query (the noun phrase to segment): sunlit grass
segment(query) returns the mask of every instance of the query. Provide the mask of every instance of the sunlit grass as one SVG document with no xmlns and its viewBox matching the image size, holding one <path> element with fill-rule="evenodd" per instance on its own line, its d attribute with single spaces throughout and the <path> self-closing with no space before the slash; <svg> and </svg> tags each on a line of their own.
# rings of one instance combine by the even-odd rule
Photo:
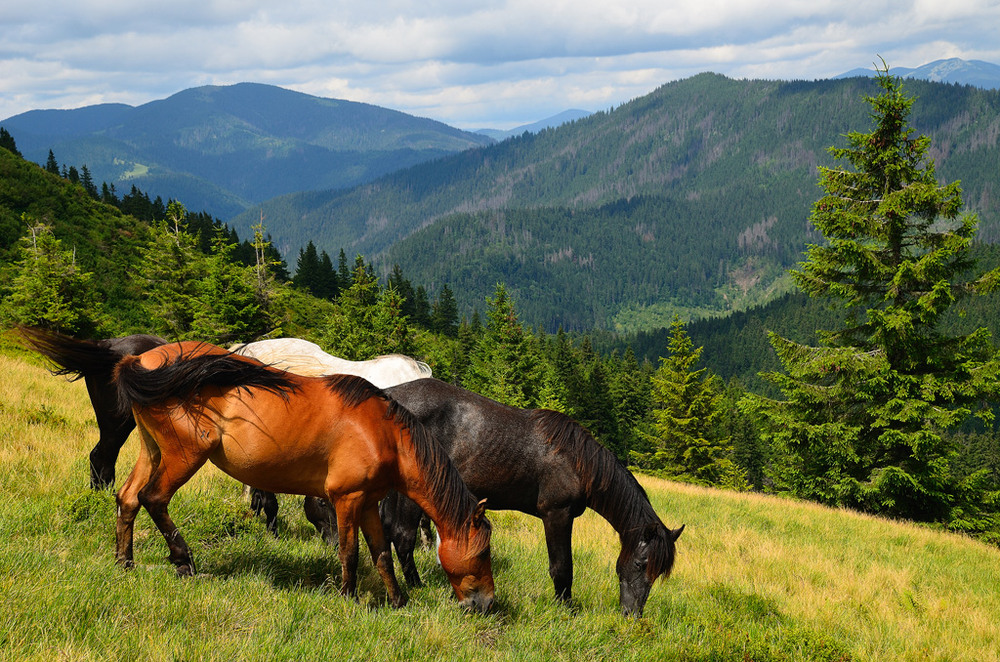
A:
<svg viewBox="0 0 1000 662">
<path fill-rule="evenodd" d="M 426 585 L 409 591 L 410 603 L 400 611 L 386 608 L 384 589 L 363 549 L 358 601 L 340 597 L 337 552 L 321 543 L 301 513 L 301 497 L 281 497 L 280 538 L 271 538 L 259 521 L 248 518 L 237 483 L 209 467 L 176 494 L 170 511 L 193 549 L 200 576 L 180 581 L 166 559 L 166 544 L 143 512 L 136 522 L 136 570 L 124 573 L 113 564 L 114 495 L 87 490 L 87 454 L 98 436 L 83 383 L 50 376 L 39 363 L 0 351 L 0 606 L 0 660 L 232 660 L 473 659 L 496 660 L 1000 660 L 1000 551 L 962 537 L 918 527 L 765 496 L 730 493 L 640 477 L 667 526 L 685 525 L 673 577 L 654 586 L 643 620 L 621 618 L 614 567 L 619 548 L 616 532 L 589 510 L 574 527 L 574 605 L 569 609 L 554 600 L 540 520 L 516 513 L 492 512 L 498 609 L 488 616 L 469 615 L 458 607 L 430 549 L 418 550 L 417 562 Z M 117 471 L 120 484 L 137 454 L 134 438 L 124 447 Z"/>
</svg>

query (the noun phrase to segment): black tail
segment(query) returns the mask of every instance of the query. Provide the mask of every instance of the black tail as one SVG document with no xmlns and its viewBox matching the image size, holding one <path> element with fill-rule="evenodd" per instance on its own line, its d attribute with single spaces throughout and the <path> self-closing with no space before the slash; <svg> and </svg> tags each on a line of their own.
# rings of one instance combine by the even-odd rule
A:
<svg viewBox="0 0 1000 662">
<path fill-rule="evenodd" d="M 259 388 L 284 395 L 297 388 L 289 373 L 228 353 L 224 354 L 205 354 L 189 357 L 179 357 L 174 362 L 152 370 L 144 368 L 140 363 L 138 356 L 127 356 L 117 364 L 114 378 L 117 384 L 120 408 L 126 412 L 133 404 L 145 406 L 158 404 L 172 398 L 187 399 L 205 387 Z"/>
<path fill-rule="evenodd" d="M 74 380 L 93 375 L 110 375 L 115 364 L 125 355 L 115 349 L 105 340 L 89 340 L 79 339 L 53 331 L 36 327 L 18 326 L 17 329 L 23 345 L 43 355 L 57 366 L 52 372 L 58 375 L 70 375 Z"/>
</svg>

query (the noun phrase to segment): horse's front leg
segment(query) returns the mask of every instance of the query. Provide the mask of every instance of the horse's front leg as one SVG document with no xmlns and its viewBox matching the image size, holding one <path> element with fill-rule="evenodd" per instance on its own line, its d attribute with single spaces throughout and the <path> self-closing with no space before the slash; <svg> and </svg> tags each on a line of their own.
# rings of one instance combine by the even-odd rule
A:
<svg viewBox="0 0 1000 662">
<path fill-rule="evenodd" d="M 378 571 L 385 585 L 391 605 L 395 608 L 401 608 L 407 603 L 408 597 L 399 585 L 394 570 L 391 549 L 385 536 L 377 505 L 373 505 L 365 509 L 361 514 L 361 528 L 371 553 L 373 563 Z"/>
<path fill-rule="evenodd" d="M 569 508 L 564 508 L 544 513 L 542 517 L 549 560 L 549 574 L 552 579 L 557 599 L 568 603 L 571 599 L 573 576 L 573 568 L 571 544 L 573 521 Z"/>
<path fill-rule="evenodd" d="M 363 501 L 363 495 L 353 495 L 338 497 L 335 501 L 331 494 L 330 499 L 334 504 L 336 510 L 339 539 L 339 556 L 342 573 L 342 583 L 340 591 L 342 595 L 356 597 L 357 572 L 358 560 L 358 530 L 360 523 L 360 512 Z"/>
</svg>

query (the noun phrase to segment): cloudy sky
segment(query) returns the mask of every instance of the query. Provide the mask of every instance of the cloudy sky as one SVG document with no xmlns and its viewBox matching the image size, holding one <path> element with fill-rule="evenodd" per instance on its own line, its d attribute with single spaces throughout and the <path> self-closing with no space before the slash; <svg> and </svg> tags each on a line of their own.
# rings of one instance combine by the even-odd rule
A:
<svg viewBox="0 0 1000 662">
<path fill-rule="evenodd" d="M 511 128 L 572 108 L 602 110 L 648 93 L 667 82 L 709 70 L 737 78 L 824 78 L 873 63 L 881 55 L 892 66 L 914 67 L 938 59 L 956 57 L 1000 63 L 1000 0 L 523 0 L 284 0 L 0 0 L 0 119 L 37 108 L 72 108 L 104 102 L 146 103 L 194 86 L 250 81 L 271 84 L 319 96 L 362 101 L 445 122 L 461 128 Z"/>
</svg>

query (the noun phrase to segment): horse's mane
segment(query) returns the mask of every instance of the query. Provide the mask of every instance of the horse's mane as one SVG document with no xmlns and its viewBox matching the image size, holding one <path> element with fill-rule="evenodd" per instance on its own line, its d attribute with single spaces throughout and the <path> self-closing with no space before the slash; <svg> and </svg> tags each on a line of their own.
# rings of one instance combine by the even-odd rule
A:
<svg viewBox="0 0 1000 662">
<path fill-rule="evenodd" d="M 354 407 L 373 397 L 383 400 L 387 407 L 385 417 L 405 428 L 408 432 L 416 457 L 428 487 L 438 504 L 440 515 L 446 519 L 449 527 L 455 530 L 462 530 L 468 526 L 471 516 L 478 502 L 468 489 L 444 448 L 431 437 L 427 429 L 411 412 L 382 390 L 361 377 L 337 373 L 324 378 L 330 389 L 342 397 L 349 407 Z M 469 539 L 467 556 L 475 556 L 484 550 L 490 541 L 490 527 L 485 520 L 474 539 Z"/>
<path fill-rule="evenodd" d="M 246 388 L 258 388 L 283 395 L 297 388 L 295 378 L 289 373 L 271 368 L 253 359 L 237 356 L 230 353 L 214 354 L 179 355 L 170 363 L 154 369 L 148 369 L 141 365 L 139 356 L 133 355 L 124 357 L 115 368 L 114 373 L 119 395 L 119 406 L 124 413 L 133 405 L 147 406 L 161 403 L 172 398 L 188 399 L 195 393 L 208 386 Z"/>
<path fill-rule="evenodd" d="M 602 445 L 580 424 L 565 414 L 551 410 L 541 409 L 531 411 L 530 421 L 556 450 L 572 460 L 575 471 L 585 489 L 589 506 L 608 520 L 620 534 L 623 550 L 630 552 L 636 550 L 638 541 L 647 536 L 650 547 L 647 573 L 651 580 L 670 572 L 674 559 L 674 545 L 670 533 L 655 512 L 644 489 L 614 454 Z"/>
</svg>

